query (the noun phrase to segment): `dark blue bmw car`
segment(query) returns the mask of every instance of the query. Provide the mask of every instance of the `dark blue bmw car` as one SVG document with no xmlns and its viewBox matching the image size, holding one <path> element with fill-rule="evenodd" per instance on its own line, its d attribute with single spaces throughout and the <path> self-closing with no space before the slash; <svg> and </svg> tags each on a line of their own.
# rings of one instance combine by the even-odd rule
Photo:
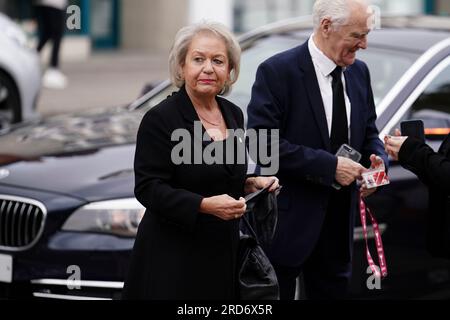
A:
<svg viewBox="0 0 450 320">
<path fill-rule="evenodd" d="M 113 108 L 54 117 L 14 127 L 0 133 L 0 298 L 101 299 L 119 299 L 136 231 L 145 209 L 134 198 L 133 161 L 137 128 L 144 113 L 169 95 L 175 88 L 168 82 L 164 82 L 127 107 Z M 373 31 L 369 37 L 369 49 L 359 53 L 359 58 L 367 63 L 371 72 L 378 117 L 377 123 L 381 137 L 393 131 L 403 119 L 423 119 L 430 145 L 437 147 L 450 129 L 450 19 L 425 17 L 390 17 L 382 20 L 381 29 Z M 351 290 L 352 298 L 450 298 L 450 261 L 430 257 L 425 248 L 427 190 L 414 175 L 392 162 L 390 172 L 391 183 L 369 199 L 369 205 L 378 218 L 383 236 L 389 275 L 379 286 L 370 283 L 361 228 L 357 220 L 355 231 L 354 273 Z M 257 66 L 269 56 L 300 44 L 307 40 L 312 31 L 310 19 L 300 19 L 265 27 L 240 37 L 243 50 L 241 75 L 228 98 L 243 108 L 245 114 Z"/>
</svg>

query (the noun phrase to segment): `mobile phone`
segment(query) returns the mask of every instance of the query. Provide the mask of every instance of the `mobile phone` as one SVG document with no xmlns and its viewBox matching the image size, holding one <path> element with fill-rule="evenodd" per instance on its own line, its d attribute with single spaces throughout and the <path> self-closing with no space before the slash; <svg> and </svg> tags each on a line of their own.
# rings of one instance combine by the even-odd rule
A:
<svg viewBox="0 0 450 320">
<path fill-rule="evenodd" d="M 336 156 L 339 156 L 349 158 L 354 161 L 357 162 L 359 162 L 361 158 L 361 154 L 356 150 L 350 146 L 346 144 L 343 144 L 338 150 L 336 153 Z"/>
<path fill-rule="evenodd" d="M 401 132 L 402 136 L 406 136 L 415 138 L 420 140 L 421 141 L 425 141 L 424 124 L 422 120 L 407 120 L 401 122 L 400 125 Z"/>
<path fill-rule="evenodd" d="M 359 152 L 347 144 L 343 144 L 338 150 L 336 153 L 336 156 L 345 157 L 350 159 L 356 162 L 359 162 L 362 156 Z M 337 190 L 341 190 L 341 184 L 340 186 L 337 182 L 333 182 L 332 187 Z"/>
</svg>

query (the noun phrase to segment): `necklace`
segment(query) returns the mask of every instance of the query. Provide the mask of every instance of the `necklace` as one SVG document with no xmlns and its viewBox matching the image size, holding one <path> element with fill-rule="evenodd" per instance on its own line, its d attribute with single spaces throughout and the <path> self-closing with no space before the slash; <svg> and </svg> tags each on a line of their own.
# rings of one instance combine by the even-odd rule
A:
<svg viewBox="0 0 450 320">
<path fill-rule="evenodd" d="M 210 124 L 214 126 L 220 126 L 221 124 L 222 116 L 220 113 L 220 120 L 219 118 L 218 122 L 214 122 L 207 119 L 203 116 L 197 111 L 198 116 L 203 120 Z"/>
</svg>

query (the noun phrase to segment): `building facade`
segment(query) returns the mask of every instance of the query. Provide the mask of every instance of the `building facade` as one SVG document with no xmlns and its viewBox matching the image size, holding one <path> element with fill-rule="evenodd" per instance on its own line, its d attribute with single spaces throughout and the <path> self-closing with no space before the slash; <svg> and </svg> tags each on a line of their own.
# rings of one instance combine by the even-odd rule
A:
<svg viewBox="0 0 450 320">
<path fill-rule="evenodd" d="M 166 0 L 70 0 L 70 5 L 75 5 L 80 8 L 81 18 L 81 29 L 66 31 L 70 36 L 65 38 L 70 42 L 89 42 L 89 47 L 95 50 L 108 49 L 143 50 L 149 52 L 167 52 L 178 29 L 184 25 L 204 19 L 214 20 L 223 22 L 237 33 L 241 33 L 271 22 L 293 17 L 310 14 L 314 0 Z M 372 4 L 380 7 L 382 13 L 397 14 L 427 14 L 450 15 L 450 1 L 446 0 L 371 0 Z M 25 21 L 33 18 L 33 8 L 30 0 L 0 0 L 0 10 L 18 20 Z"/>
</svg>

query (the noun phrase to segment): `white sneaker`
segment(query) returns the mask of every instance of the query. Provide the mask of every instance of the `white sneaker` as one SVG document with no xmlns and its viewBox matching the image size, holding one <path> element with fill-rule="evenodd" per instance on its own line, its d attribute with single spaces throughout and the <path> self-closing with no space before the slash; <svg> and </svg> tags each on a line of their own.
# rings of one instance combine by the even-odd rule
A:
<svg viewBox="0 0 450 320">
<path fill-rule="evenodd" d="M 48 69 L 47 69 L 43 77 L 43 83 L 44 87 L 51 89 L 63 89 L 67 87 L 67 85 L 68 81 L 66 76 L 59 70 L 54 68 L 50 68 Z"/>
</svg>

